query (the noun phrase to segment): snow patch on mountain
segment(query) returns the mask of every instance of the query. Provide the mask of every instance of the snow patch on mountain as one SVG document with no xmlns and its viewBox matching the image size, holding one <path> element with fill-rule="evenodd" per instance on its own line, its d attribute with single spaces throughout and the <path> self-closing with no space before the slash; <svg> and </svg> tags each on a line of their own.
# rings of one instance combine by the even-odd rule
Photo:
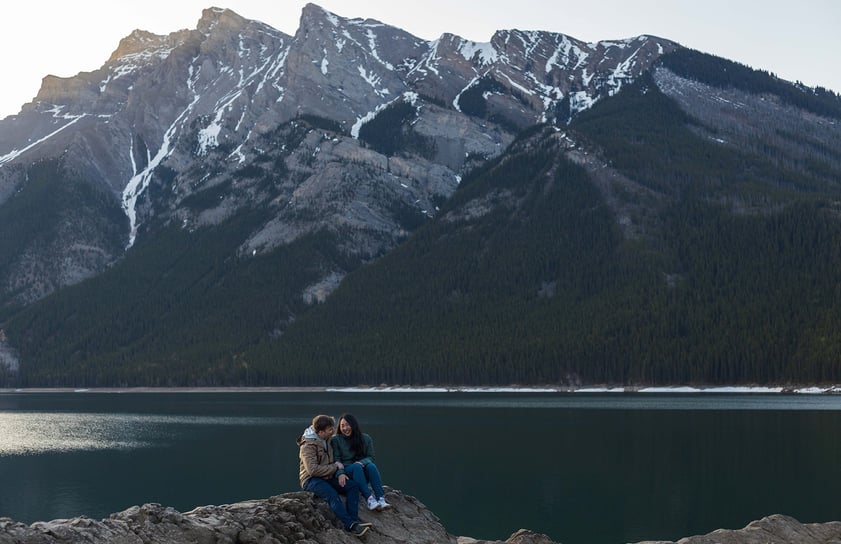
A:
<svg viewBox="0 0 841 544">
<path fill-rule="evenodd" d="M 47 111 L 47 113 L 53 113 L 53 118 L 68 120 L 69 122 L 61 126 L 57 129 L 22 148 L 13 150 L 5 155 L 0 156 L 0 166 L 17 158 L 28 151 L 39 146 L 49 140 L 56 135 L 73 125 L 80 120 L 87 116 L 87 114 L 75 115 L 61 114 L 62 106 L 54 106 L 53 109 Z"/>
<path fill-rule="evenodd" d="M 582 49 L 566 36 L 561 36 L 561 40 L 554 50 L 552 54 L 548 59 L 545 66 L 545 73 L 550 73 L 553 68 L 578 70 L 581 66 L 585 65 L 590 55 Z"/>
<path fill-rule="evenodd" d="M 151 180 L 154 171 L 171 152 L 171 146 L 178 131 L 186 120 L 202 96 L 196 92 L 195 86 L 199 71 L 190 66 L 190 77 L 187 81 L 187 88 L 194 93 L 193 99 L 190 103 L 180 114 L 164 133 L 162 144 L 155 156 L 149 161 L 145 168 L 131 177 L 122 193 L 122 207 L 130 222 L 130 231 L 127 249 L 133 246 L 136 239 L 138 228 L 136 207 L 138 198 L 147 188 Z"/>
<path fill-rule="evenodd" d="M 491 43 L 480 43 L 464 40 L 458 50 L 464 58 L 465 60 L 472 61 L 475 57 L 479 60 L 481 65 L 487 65 L 495 63 L 499 58 L 497 52 L 493 47 Z"/>
<path fill-rule="evenodd" d="M 327 56 L 327 52 L 326 47 L 323 51 L 324 56 L 323 57 L 321 62 L 321 66 L 320 66 L 322 74 L 326 76 L 328 75 L 328 70 L 329 62 Z"/>
<path fill-rule="evenodd" d="M 358 65 L 358 72 L 361 78 L 370 85 L 377 95 L 383 97 L 390 94 L 390 91 L 386 88 L 380 88 L 380 83 L 382 82 L 382 78 L 378 75 L 374 74 L 373 72 L 369 73 L 367 69 L 362 65 Z"/>
<path fill-rule="evenodd" d="M 389 70 L 393 71 L 394 69 L 393 65 L 388 62 L 383 60 L 380 56 L 378 50 L 377 41 L 377 37 L 371 29 L 368 29 L 366 34 L 368 39 L 368 44 L 372 55 L 375 59 Z"/>
</svg>

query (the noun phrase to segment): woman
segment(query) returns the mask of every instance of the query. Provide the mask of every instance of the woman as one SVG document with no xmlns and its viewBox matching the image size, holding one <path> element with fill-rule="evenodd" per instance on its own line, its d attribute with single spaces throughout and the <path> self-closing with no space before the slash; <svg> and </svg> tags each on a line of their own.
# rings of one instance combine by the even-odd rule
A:
<svg viewBox="0 0 841 544">
<path fill-rule="evenodd" d="M 358 422 L 352 414 L 344 414 L 340 417 L 338 428 L 332 439 L 332 447 L 335 460 L 344 464 L 345 473 L 358 483 L 366 499 L 369 510 L 375 510 L 380 511 L 390 509 L 391 505 L 385 501 L 381 477 L 378 469 L 374 462 L 375 457 L 373 441 L 369 435 L 362 432 Z"/>
</svg>

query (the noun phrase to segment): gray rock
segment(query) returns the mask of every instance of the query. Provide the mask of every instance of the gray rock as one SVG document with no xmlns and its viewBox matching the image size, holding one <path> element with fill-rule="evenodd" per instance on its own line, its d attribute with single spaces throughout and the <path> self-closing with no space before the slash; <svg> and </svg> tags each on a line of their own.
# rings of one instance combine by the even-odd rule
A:
<svg viewBox="0 0 841 544">
<path fill-rule="evenodd" d="M 203 506 L 185 513 L 157 504 L 134 506 L 100 521 L 82 517 L 24 524 L 7 518 L 0 518 L 0 544 L 106 543 L 111 544 L 215 544 L 273 544 L 299 542 L 328 544 L 353 543 L 360 541 L 344 530 L 325 502 L 307 491 L 284 494 L 268 498 L 218 506 Z M 387 500 L 394 508 L 383 512 L 370 512 L 363 508 L 359 512 L 362 520 L 375 525 L 364 538 L 367 544 L 404 543 L 456 543 L 456 538 L 448 533 L 436 517 L 416 498 L 388 489 Z"/>
<path fill-rule="evenodd" d="M 299 543 L 320 544 L 357 543 L 358 539 L 345 531 L 326 503 L 308 492 L 299 491 L 267 498 L 217 506 L 202 506 L 185 513 L 154 503 L 134 506 L 98 521 L 85 517 L 36 522 L 29 525 L 0 517 L 0 544 L 56 544 L 60 543 L 115 544 L 261 544 Z M 361 521 L 373 523 L 373 527 L 362 539 L 368 544 L 559 544 L 546 535 L 521 528 L 504 541 L 477 540 L 466 536 L 456 537 L 448 533 L 434 514 L 420 501 L 397 490 L 387 488 L 386 498 L 393 508 L 383 512 L 371 512 L 363 507 L 359 510 Z M 752 523 L 740 530 L 718 530 L 703 536 L 691 536 L 675 542 L 647 541 L 637 544 L 778 544 L 795 542 L 799 544 L 841 544 L 841 522 L 803 524 L 790 516 L 772 515 Z"/>
<path fill-rule="evenodd" d="M 841 522 L 835 522 L 804 524 L 789 516 L 776 514 L 752 522 L 742 529 L 734 530 L 719 529 L 705 535 L 688 537 L 678 540 L 677 544 L 781 544 L 786 543 L 809 544 L 841 544 Z M 637 544 L 676 544 L 672 541 L 645 541 Z"/>
<path fill-rule="evenodd" d="M 558 544 L 546 535 L 524 529 L 520 529 L 509 537 L 504 543 L 511 544 Z M 458 544 L 503 544 L 503 541 L 497 541 L 477 540 L 470 537 L 458 537 Z"/>
</svg>

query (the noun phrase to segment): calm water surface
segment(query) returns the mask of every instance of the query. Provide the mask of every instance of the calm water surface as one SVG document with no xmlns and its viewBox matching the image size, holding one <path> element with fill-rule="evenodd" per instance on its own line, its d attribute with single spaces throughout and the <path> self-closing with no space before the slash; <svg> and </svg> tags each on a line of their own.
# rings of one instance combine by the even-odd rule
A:
<svg viewBox="0 0 841 544">
<path fill-rule="evenodd" d="M 565 544 L 615 544 L 702 534 L 720 527 L 737 528 L 771 513 L 789 514 L 804 522 L 841 520 L 841 395 L 786 395 L 487 393 L 224 392 L 90 393 L 0 393 L 0 516 L 28 522 L 85 515 L 98 519 L 136 504 L 156 502 L 185 511 L 199 505 L 228 503 L 298 490 L 296 439 L 315 413 L 354 413 L 374 439 L 385 483 L 417 497 L 438 515 L 452 534 L 503 540 L 519 528 L 530 528 Z"/>
</svg>

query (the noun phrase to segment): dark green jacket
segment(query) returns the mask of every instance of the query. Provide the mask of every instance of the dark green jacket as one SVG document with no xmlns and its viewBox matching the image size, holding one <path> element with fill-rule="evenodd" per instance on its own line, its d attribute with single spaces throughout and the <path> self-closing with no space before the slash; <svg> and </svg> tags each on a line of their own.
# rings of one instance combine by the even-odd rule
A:
<svg viewBox="0 0 841 544">
<path fill-rule="evenodd" d="M 342 463 L 346 465 L 356 462 L 360 462 L 363 466 L 375 461 L 375 452 L 372 438 L 367 434 L 363 432 L 364 446 L 365 452 L 353 452 L 347 439 L 341 434 L 334 435 L 331 440 L 334 460 Z"/>
</svg>

